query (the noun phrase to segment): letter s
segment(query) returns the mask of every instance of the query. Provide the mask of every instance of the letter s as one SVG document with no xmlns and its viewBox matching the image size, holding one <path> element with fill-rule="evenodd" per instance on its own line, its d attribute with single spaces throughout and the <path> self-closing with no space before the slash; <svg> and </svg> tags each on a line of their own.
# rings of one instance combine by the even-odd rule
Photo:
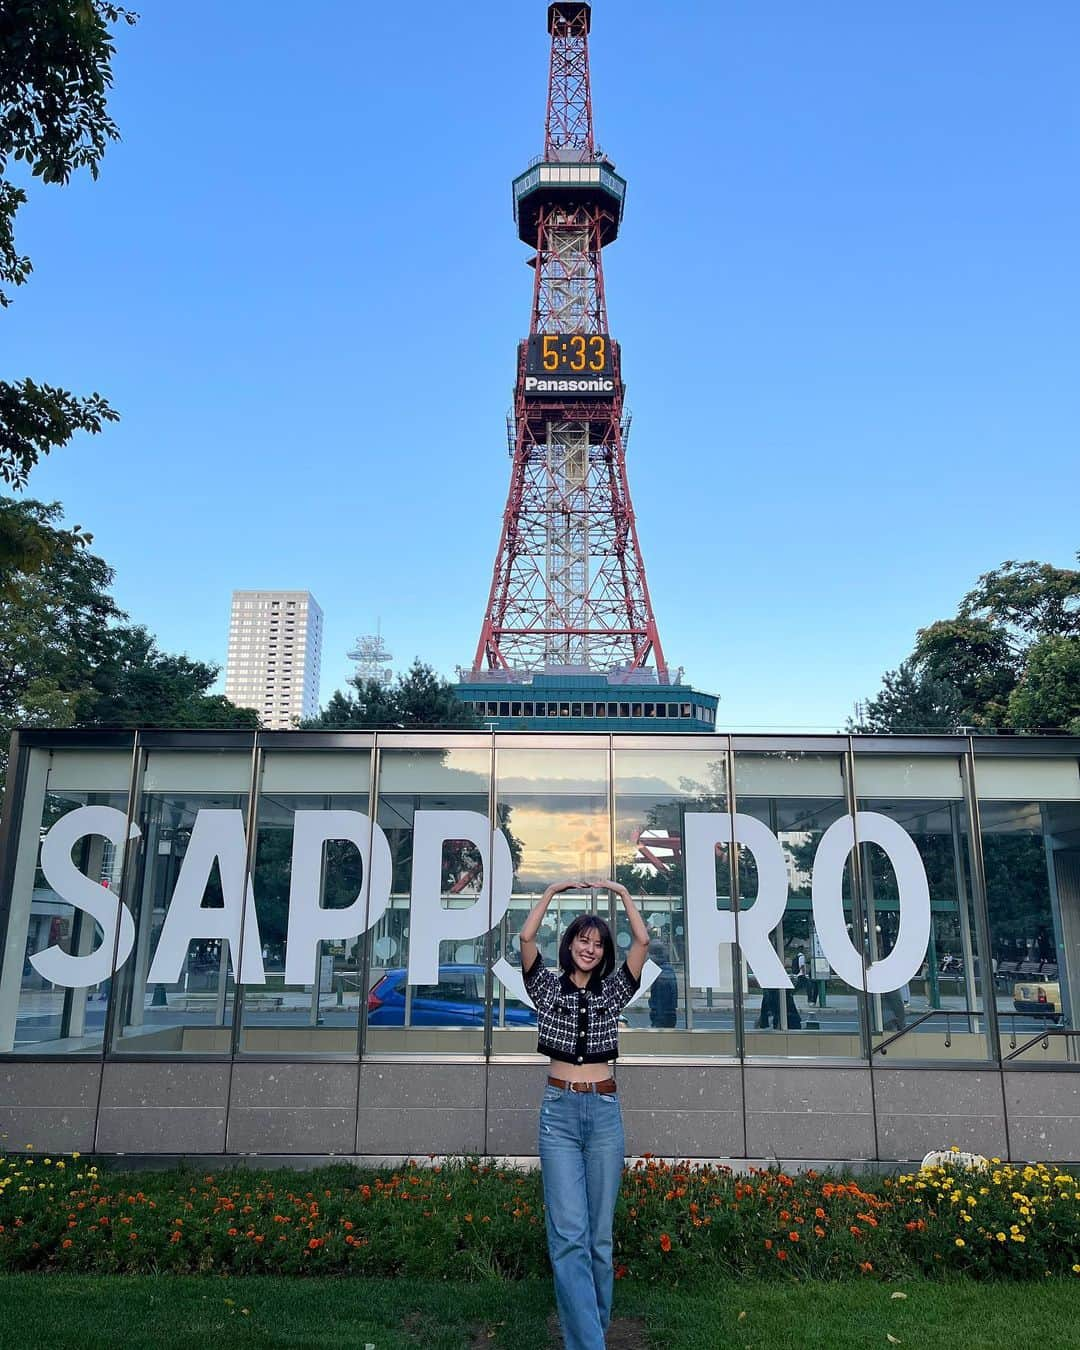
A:
<svg viewBox="0 0 1080 1350">
<path fill-rule="evenodd" d="M 41 844 L 41 869 L 47 882 L 62 900 L 87 913 L 102 930 L 102 941 L 95 951 L 83 956 L 73 956 L 54 944 L 29 958 L 32 966 L 45 979 L 60 987 L 80 988 L 99 983 L 113 974 L 127 959 L 134 943 L 134 922 L 128 909 L 115 894 L 78 870 L 71 857 L 73 846 L 88 835 L 103 835 L 119 852 L 125 848 L 126 814 L 117 808 L 94 805 L 76 808 L 57 821 L 48 832 Z M 141 831 L 133 822 L 127 838 L 137 838 Z M 119 916 L 119 938 L 114 965 L 113 953 Z"/>
</svg>

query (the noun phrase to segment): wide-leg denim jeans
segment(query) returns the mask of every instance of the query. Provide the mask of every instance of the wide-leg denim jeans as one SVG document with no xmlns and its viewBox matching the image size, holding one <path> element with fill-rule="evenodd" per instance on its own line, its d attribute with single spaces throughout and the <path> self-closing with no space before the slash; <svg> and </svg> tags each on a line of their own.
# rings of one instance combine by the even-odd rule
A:
<svg viewBox="0 0 1080 1350">
<path fill-rule="evenodd" d="M 613 1285 L 612 1222 L 624 1164 L 624 1134 L 618 1097 L 614 1094 L 578 1093 L 548 1086 L 545 1090 L 539 1121 L 539 1155 L 541 1161 L 549 1252 L 553 1271 L 558 1309 L 566 1350 L 604 1350 L 605 1332 L 610 1320 Z"/>
</svg>

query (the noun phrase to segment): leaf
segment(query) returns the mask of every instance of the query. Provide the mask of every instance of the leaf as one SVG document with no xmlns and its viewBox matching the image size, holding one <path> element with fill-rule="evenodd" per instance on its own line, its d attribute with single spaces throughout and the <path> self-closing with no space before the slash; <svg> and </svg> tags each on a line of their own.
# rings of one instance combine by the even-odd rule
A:
<svg viewBox="0 0 1080 1350">
<path fill-rule="evenodd" d="M 901 1344 L 901 1341 L 890 1333 L 887 1333 L 887 1339 L 890 1344 L 897 1345 Z"/>
<path fill-rule="evenodd" d="M 893 1299 L 905 1299 L 909 1296 L 905 1292 L 899 1291 L 895 1291 L 889 1296 Z"/>
</svg>

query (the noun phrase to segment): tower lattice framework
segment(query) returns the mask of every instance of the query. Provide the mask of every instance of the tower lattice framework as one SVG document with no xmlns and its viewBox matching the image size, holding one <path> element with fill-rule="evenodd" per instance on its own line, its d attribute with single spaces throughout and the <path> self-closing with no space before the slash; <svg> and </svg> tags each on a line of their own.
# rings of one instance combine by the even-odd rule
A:
<svg viewBox="0 0 1080 1350">
<path fill-rule="evenodd" d="M 552 3 L 547 10 L 551 49 L 544 151 L 514 182 L 515 217 L 520 239 L 535 249 L 530 336 L 519 345 L 513 410 L 509 424 L 512 459 L 511 478 L 489 598 L 472 669 L 528 673 L 568 665 L 600 672 L 640 670 L 652 659 L 660 682 L 669 680 L 648 589 L 624 460 L 629 418 L 624 416 L 620 350 L 608 331 L 602 251 L 619 233 L 626 185 L 594 140 L 589 61 L 590 4 Z"/>
</svg>

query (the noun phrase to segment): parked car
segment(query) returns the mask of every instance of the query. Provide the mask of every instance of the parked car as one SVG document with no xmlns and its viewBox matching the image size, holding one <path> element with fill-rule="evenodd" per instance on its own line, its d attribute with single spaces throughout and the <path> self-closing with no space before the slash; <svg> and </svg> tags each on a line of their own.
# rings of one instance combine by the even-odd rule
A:
<svg viewBox="0 0 1080 1350">
<path fill-rule="evenodd" d="M 482 965 L 448 964 L 439 967 L 440 982 L 436 985 L 417 985 L 412 988 L 410 1024 L 414 1026 L 482 1026 L 485 1013 L 484 993 L 486 970 Z M 387 971 L 372 987 L 368 996 L 368 1024 L 375 1027 L 405 1025 L 407 971 L 402 967 Z M 505 1026 L 536 1026 L 536 1012 L 508 994 L 505 1001 Z"/>
<path fill-rule="evenodd" d="M 1013 1000 L 1015 1009 L 1019 1012 L 1039 1014 L 1058 1019 L 1061 1014 L 1060 983 L 1055 981 L 1042 982 L 1023 982 L 1015 984 L 1013 988 Z"/>
</svg>

